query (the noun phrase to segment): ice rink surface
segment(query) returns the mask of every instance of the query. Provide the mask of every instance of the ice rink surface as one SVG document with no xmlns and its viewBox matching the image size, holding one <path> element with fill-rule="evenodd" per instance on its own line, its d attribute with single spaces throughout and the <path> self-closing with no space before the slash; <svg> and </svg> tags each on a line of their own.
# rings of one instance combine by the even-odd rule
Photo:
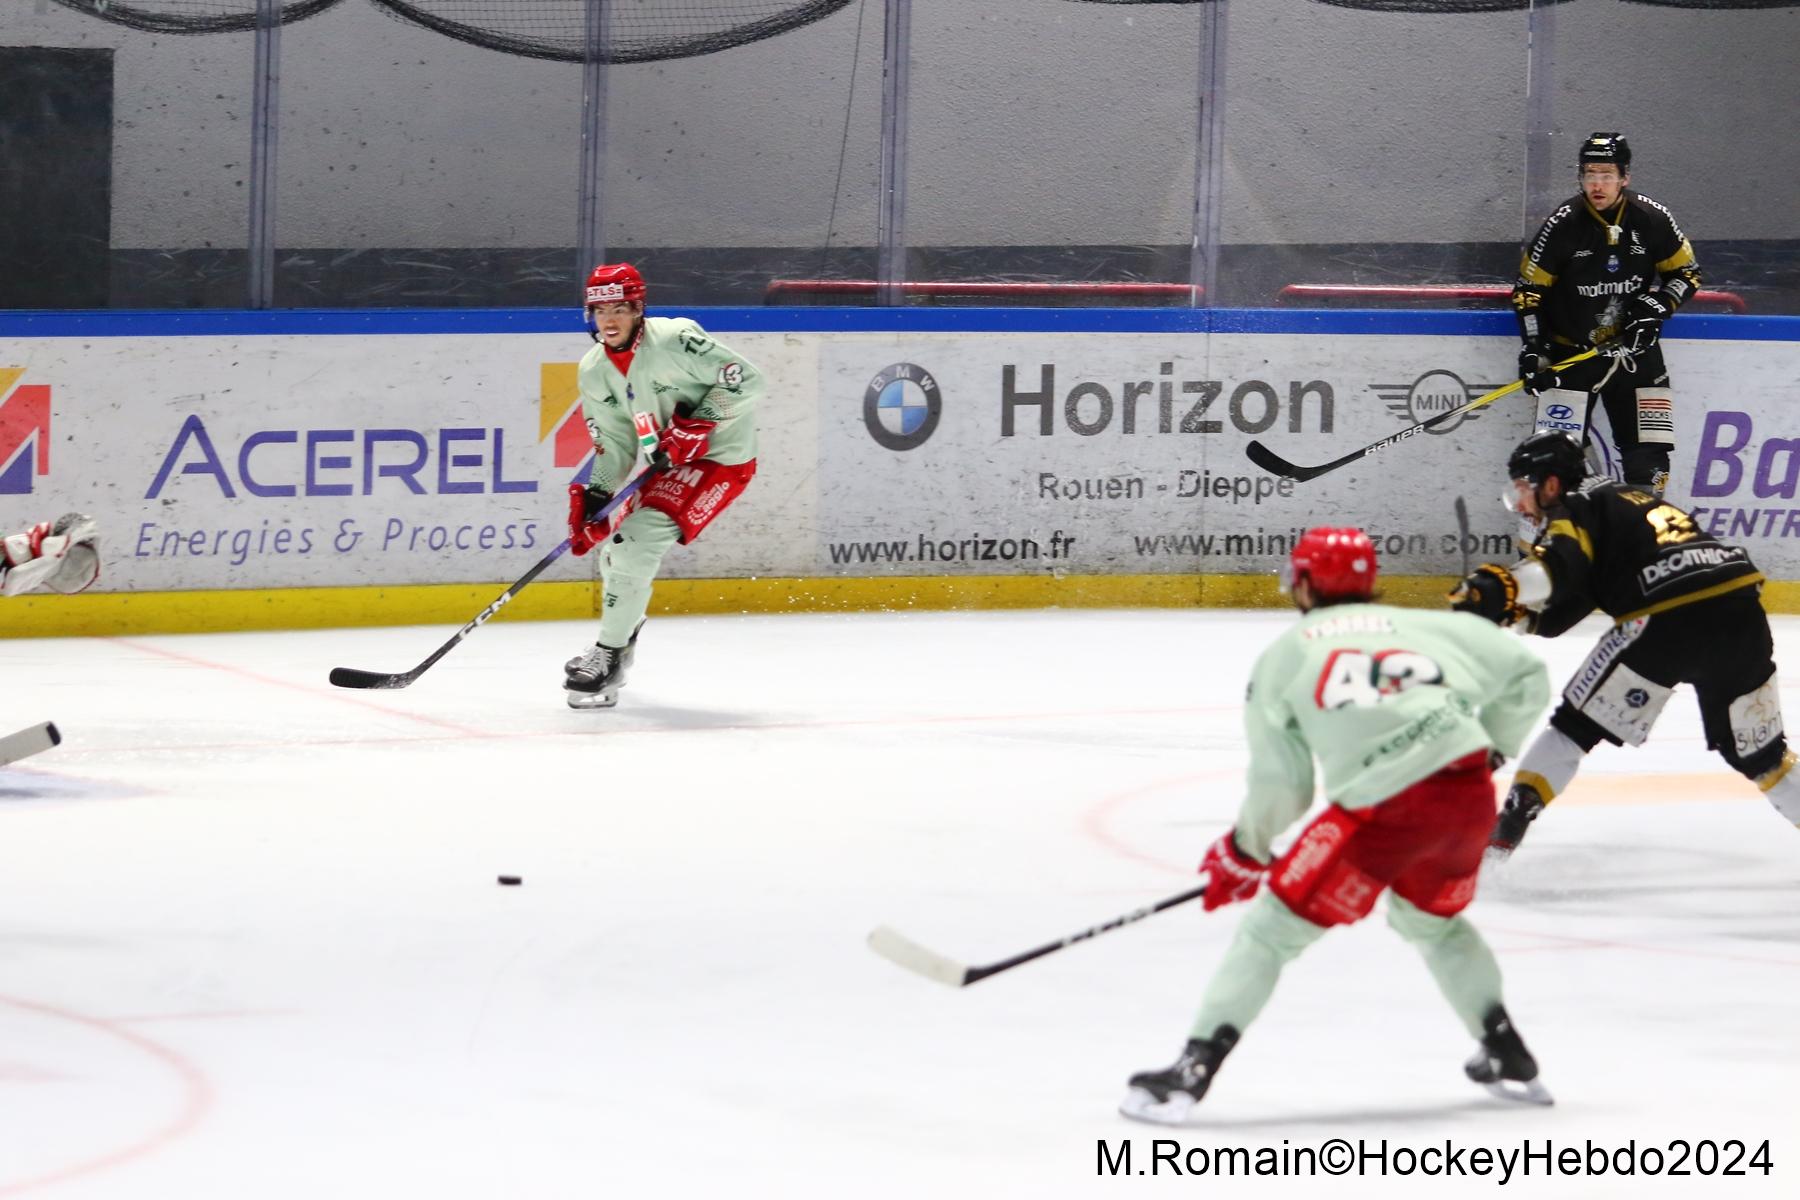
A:
<svg viewBox="0 0 1800 1200">
<path fill-rule="evenodd" d="M 424 628 L 1 643 L 8 729 L 54 718 L 66 744 L 0 773 L 0 1194 L 73 1200 L 540 1197 L 1800 1195 L 1800 834 L 1705 749 L 1690 692 L 1676 695 L 1646 748 L 1599 750 L 1508 866 L 1487 876 L 1471 915 L 1500 953 L 1511 1008 L 1560 1104 L 1538 1111 L 1490 1099 L 1460 1074 L 1472 1046 L 1413 953 L 1378 920 L 1330 935 L 1292 966 L 1187 1129 L 1171 1134 L 1114 1115 L 1128 1073 L 1171 1061 L 1240 912 L 1185 906 L 957 992 L 905 973 L 866 950 L 865 935 L 884 922 L 965 962 L 997 960 L 1191 886 L 1193 864 L 1235 814 L 1243 765 L 1239 705 L 1251 661 L 1291 613 L 1156 612 L 654 618 L 618 709 L 584 714 L 563 706 L 560 663 L 592 637 L 591 624 L 492 624 L 404 692 L 344 692 L 325 683 L 333 665 L 402 671 L 453 632 Z M 1474 1174 L 1475 1153 L 1670 1147 L 1693 1143 L 1690 1172 L 1729 1163 L 1729 1141 L 1768 1145 L 1771 1170 L 1738 1177 L 1548 1177 L 1543 1161 Z M 1219 1178 L 1228 1150 L 1322 1151 L 1334 1139 L 1420 1155 L 1412 1174 Z M 1603 625 L 1537 645 L 1560 686 Z M 1800 618 L 1777 618 L 1778 658 L 1800 679 Z M 1101 1177 L 1101 1147 L 1133 1153 L 1129 1177 Z M 1426 1176 L 1453 1149 L 1465 1175 Z"/>
</svg>

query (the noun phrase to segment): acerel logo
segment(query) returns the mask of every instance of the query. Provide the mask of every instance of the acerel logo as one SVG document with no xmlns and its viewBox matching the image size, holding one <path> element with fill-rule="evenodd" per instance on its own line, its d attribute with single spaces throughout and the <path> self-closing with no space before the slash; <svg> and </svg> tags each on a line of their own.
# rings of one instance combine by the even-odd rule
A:
<svg viewBox="0 0 1800 1200">
<path fill-rule="evenodd" d="M 51 404 L 51 386 L 44 384 L 18 384 L 26 369 L 18 367 L 0 367 L 0 495 L 32 494 L 34 479 L 49 472 Z"/>
<path fill-rule="evenodd" d="M 540 419 L 539 444 L 551 440 L 554 468 L 573 470 L 578 478 L 586 478 L 594 448 L 594 444 L 582 414 L 578 382 L 578 363 L 562 362 L 540 364 Z"/>
</svg>

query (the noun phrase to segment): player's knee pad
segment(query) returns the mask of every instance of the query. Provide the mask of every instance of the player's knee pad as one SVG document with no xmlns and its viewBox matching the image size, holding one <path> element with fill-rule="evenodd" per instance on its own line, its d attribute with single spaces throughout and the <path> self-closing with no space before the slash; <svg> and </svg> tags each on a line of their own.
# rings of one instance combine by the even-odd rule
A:
<svg viewBox="0 0 1800 1200">
<path fill-rule="evenodd" d="M 1389 894 L 1387 922 L 1406 941 L 1420 947 L 1429 947 L 1450 938 L 1466 921 L 1461 916 L 1441 917 L 1425 911 L 1396 894 Z"/>
<path fill-rule="evenodd" d="M 1298 914 L 1273 892 L 1265 891 L 1249 905 L 1240 927 L 1240 935 L 1256 940 L 1284 963 L 1293 959 L 1326 932 L 1326 926 L 1313 922 Z"/>
<path fill-rule="evenodd" d="M 1565 687 L 1555 723 L 1577 741 L 1581 741 L 1582 727 L 1564 714 L 1566 708 L 1599 728 L 1605 739 L 1621 745 L 1635 746 L 1643 744 L 1673 689 L 1645 677 L 1623 662 L 1624 654 L 1648 626 L 1648 617 L 1621 623 L 1603 636 Z"/>
<path fill-rule="evenodd" d="M 1777 678 L 1773 673 L 1761 686 L 1733 700 L 1726 709 L 1731 742 L 1716 747 L 1729 764 L 1740 773 L 1757 780 L 1775 770 L 1788 756 Z"/>
<path fill-rule="evenodd" d="M 655 577 L 663 557 L 679 538 L 680 530 L 672 519 L 660 511 L 643 508 L 633 513 L 604 544 L 601 556 L 602 572 L 609 576 L 613 573 L 650 579 Z"/>
<path fill-rule="evenodd" d="M 1546 388 L 1538 394 L 1535 431 L 1553 430 L 1568 433 L 1579 443 L 1584 439 L 1587 429 L 1587 416 L 1588 392 L 1563 388 Z"/>
<path fill-rule="evenodd" d="M 1675 429 L 1673 415 L 1673 393 L 1669 387 L 1652 387 L 1635 388 L 1637 442 L 1644 446 L 1662 446 L 1665 454 L 1675 441 Z"/>
</svg>

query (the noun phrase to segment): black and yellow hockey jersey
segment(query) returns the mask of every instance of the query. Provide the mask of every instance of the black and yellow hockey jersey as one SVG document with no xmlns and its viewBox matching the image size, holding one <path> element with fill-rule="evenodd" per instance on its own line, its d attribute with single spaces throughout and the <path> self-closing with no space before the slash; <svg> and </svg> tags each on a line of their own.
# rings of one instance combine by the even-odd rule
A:
<svg viewBox="0 0 1800 1200">
<path fill-rule="evenodd" d="M 1655 200 L 1627 190 L 1618 205 L 1601 214 L 1580 193 L 1558 207 L 1525 248 L 1512 296 L 1523 340 L 1587 347 L 1612 338 L 1623 321 L 1623 306 L 1632 296 L 1659 289 L 1672 308 L 1679 308 L 1701 287 L 1701 272 L 1693 249 L 1670 212 Z"/>
<path fill-rule="evenodd" d="M 1678 607 L 1763 582 L 1763 577 L 1742 547 L 1725 545 L 1700 530 L 1688 513 L 1644 488 L 1609 481 L 1571 494 L 1552 512 L 1545 530 L 1526 552 L 1546 564 L 1553 592 L 1531 630 L 1551 638 L 1569 629 L 1596 608 L 1621 621 Z"/>
</svg>

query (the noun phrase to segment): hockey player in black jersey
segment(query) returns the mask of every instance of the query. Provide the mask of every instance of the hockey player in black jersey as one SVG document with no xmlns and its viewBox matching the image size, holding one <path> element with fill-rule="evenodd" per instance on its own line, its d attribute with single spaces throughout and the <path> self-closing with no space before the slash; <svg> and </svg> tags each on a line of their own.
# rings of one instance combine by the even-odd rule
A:
<svg viewBox="0 0 1800 1200">
<path fill-rule="evenodd" d="M 1522 757 L 1489 846 L 1503 857 L 1516 848 L 1534 819 L 1573 780 L 1584 755 L 1602 740 L 1618 745 L 1641 745 L 1676 685 L 1690 683 L 1697 695 L 1707 742 L 1734 770 L 1755 781 L 1784 820 L 1800 826 L 1800 770 L 1784 736 L 1770 627 L 1759 597 L 1763 578 L 1743 548 L 1722 544 L 1701 531 L 1689 514 L 1642 487 L 1605 481 L 1580 489 L 1586 466 L 1581 448 L 1568 433 L 1540 430 L 1521 443 L 1508 459 L 1515 511 L 1540 530 L 1525 559 L 1510 568 L 1483 564 L 1451 593 L 1452 607 L 1554 638 L 1598 608 L 1616 621 L 1568 683 L 1548 725 Z"/>
<path fill-rule="evenodd" d="M 1523 343 L 1518 366 L 1527 391 L 1538 398 L 1537 430 L 1560 429 L 1585 441 L 1595 398 L 1602 402 L 1619 450 L 1624 480 L 1660 493 L 1667 483 L 1674 437 L 1673 397 L 1659 339 L 1662 324 L 1701 286 L 1701 272 L 1692 247 L 1667 208 L 1629 188 L 1631 151 L 1619 133 L 1594 133 L 1580 148 L 1578 169 L 1582 191 L 1556 208 L 1525 248 L 1512 298 Z M 1605 343 L 1616 351 L 1553 374 L 1551 364 L 1569 357 L 1569 348 L 1585 348 Z"/>
</svg>

